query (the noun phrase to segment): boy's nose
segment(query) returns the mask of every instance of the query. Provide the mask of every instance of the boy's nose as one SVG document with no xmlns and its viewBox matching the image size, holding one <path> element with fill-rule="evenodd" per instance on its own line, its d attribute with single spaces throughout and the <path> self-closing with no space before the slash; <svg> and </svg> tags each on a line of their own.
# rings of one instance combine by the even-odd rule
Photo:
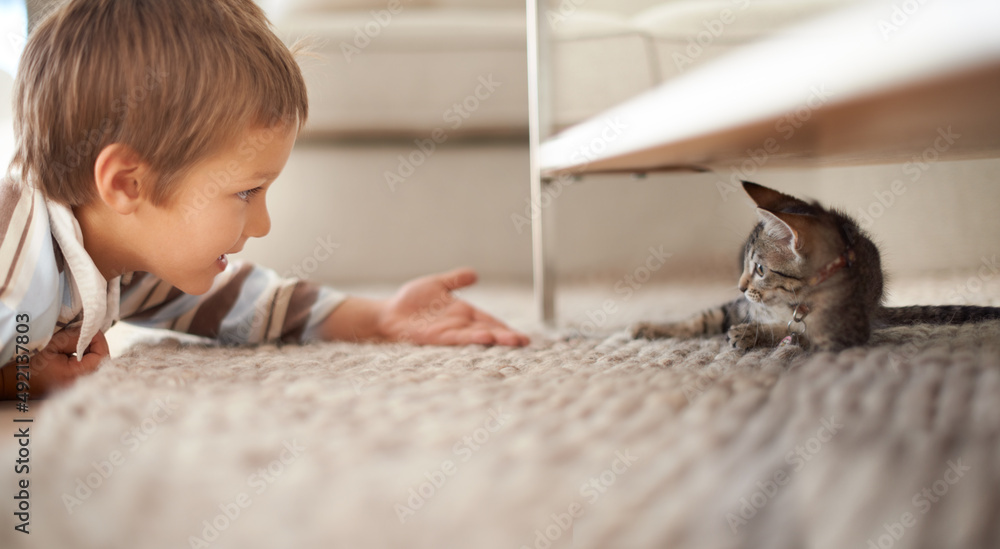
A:
<svg viewBox="0 0 1000 549">
<path fill-rule="evenodd" d="M 266 206 L 261 205 L 251 216 L 245 227 L 245 232 L 247 236 L 260 238 L 268 234 L 270 230 L 271 226 L 270 218 Z"/>
</svg>

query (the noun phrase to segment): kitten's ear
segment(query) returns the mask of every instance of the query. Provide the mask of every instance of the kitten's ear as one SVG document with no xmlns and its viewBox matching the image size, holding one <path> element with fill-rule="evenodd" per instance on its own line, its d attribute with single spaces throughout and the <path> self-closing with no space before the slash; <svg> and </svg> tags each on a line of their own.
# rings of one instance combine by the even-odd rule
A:
<svg viewBox="0 0 1000 549">
<path fill-rule="evenodd" d="M 803 204 L 803 201 L 775 190 L 747 181 L 742 181 L 743 188 L 758 207 L 774 212 L 779 211 L 792 205 Z"/>
<path fill-rule="evenodd" d="M 785 213 L 775 213 L 759 207 L 756 211 L 764 225 L 764 229 L 770 236 L 781 241 L 785 241 L 791 250 L 798 255 L 803 254 L 809 236 L 811 219 L 805 215 Z"/>
</svg>

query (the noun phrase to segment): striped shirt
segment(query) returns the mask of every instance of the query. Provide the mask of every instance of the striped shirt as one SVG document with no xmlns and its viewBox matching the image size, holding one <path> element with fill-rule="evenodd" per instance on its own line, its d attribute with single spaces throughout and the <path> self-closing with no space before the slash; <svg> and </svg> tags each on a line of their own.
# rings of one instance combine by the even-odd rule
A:
<svg viewBox="0 0 1000 549">
<path fill-rule="evenodd" d="M 275 272 L 245 262 L 233 261 L 215 280 L 210 290 L 202 295 L 188 295 L 150 273 L 134 272 L 106 281 L 83 246 L 82 231 L 70 208 L 45 199 L 39 190 L 4 179 L 0 185 L 0 334 L 3 338 L 0 365 L 10 362 L 18 344 L 32 352 L 45 347 L 55 333 L 68 328 L 80 328 L 77 353 L 80 357 L 98 331 L 105 331 L 119 320 L 147 327 L 164 328 L 216 339 L 228 345 L 267 342 L 302 342 L 316 338 L 323 320 L 345 299 L 342 293 L 300 280 L 279 277 Z"/>
</svg>

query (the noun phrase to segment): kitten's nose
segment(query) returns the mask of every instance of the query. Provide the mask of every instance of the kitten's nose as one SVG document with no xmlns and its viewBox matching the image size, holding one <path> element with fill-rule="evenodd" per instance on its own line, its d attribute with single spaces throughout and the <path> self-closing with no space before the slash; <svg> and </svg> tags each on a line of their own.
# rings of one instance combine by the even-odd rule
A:
<svg viewBox="0 0 1000 549">
<path fill-rule="evenodd" d="M 739 290 L 743 293 L 745 293 L 746 292 L 748 288 L 748 284 L 745 282 L 741 281 L 738 286 Z"/>
</svg>

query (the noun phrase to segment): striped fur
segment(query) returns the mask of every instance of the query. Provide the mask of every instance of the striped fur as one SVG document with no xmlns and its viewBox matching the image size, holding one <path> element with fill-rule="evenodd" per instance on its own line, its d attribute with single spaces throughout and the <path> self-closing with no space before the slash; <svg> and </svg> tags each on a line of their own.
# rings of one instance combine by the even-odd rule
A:
<svg viewBox="0 0 1000 549">
<path fill-rule="evenodd" d="M 666 324 L 641 323 L 631 329 L 632 337 L 650 339 L 726 335 L 733 348 L 774 347 L 794 333 L 799 344 L 806 348 L 818 350 L 838 350 L 867 343 L 873 329 L 900 325 L 927 324 L 954 324 L 1000 319 L 1000 308 L 965 306 L 920 306 L 889 308 L 883 305 L 884 276 L 878 249 L 869 236 L 846 214 L 795 198 L 749 182 L 744 182 L 744 188 L 757 205 L 760 220 L 745 242 L 740 258 L 742 272 L 738 287 L 743 294 L 741 298 L 702 312 L 684 321 Z M 802 319 L 794 323 L 793 316 Z"/>
<path fill-rule="evenodd" d="M 885 306 L 879 310 L 876 318 L 878 327 L 896 326 L 918 324 L 959 324 L 989 320 L 1000 320 L 1000 308 L 996 307 L 946 305 L 942 306 L 913 306 L 889 308 Z"/>
</svg>

